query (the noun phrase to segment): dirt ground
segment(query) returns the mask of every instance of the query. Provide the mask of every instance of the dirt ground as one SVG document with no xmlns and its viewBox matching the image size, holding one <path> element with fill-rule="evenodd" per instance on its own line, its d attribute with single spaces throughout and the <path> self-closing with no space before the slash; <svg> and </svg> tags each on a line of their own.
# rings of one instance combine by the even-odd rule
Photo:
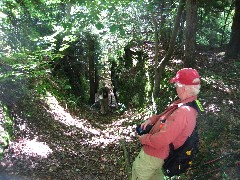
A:
<svg viewBox="0 0 240 180">
<path fill-rule="evenodd" d="M 126 166 L 123 149 L 120 140 L 123 139 L 127 142 L 127 146 L 130 156 L 131 163 L 140 147 L 135 135 L 133 126 L 127 126 L 125 122 L 134 122 L 133 116 L 138 116 L 130 111 L 123 114 L 111 113 L 105 116 L 97 113 L 88 109 L 71 111 L 59 103 L 50 93 L 43 97 L 38 96 L 36 92 L 28 88 L 28 80 L 23 72 L 14 69 L 9 66 L 3 65 L 0 68 L 1 77 L 0 80 L 0 101 L 7 106 L 14 120 L 14 134 L 16 138 L 9 145 L 5 152 L 5 156 L 0 165 L 0 179 L 7 180 L 28 180 L 32 179 L 37 180 L 67 180 L 65 179 L 88 180 L 127 179 Z M 224 161 L 224 163 L 231 161 L 230 165 L 226 167 L 225 171 L 230 179 L 236 179 L 240 178 L 239 161 L 239 117 L 240 113 L 238 100 L 240 96 L 239 89 L 239 63 L 235 60 L 224 60 L 220 52 L 203 52 L 197 61 L 196 66 L 202 76 L 202 90 L 200 98 L 206 110 L 206 115 L 201 118 L 202 122 L 199 131 L 205 139 L 202 139 L 200 152 L 202 149 L 203 155 L 207 151 L 214 152 L 218 154 L 234 153 L 233 159 Z M 217 171 L 214 176 L 207 179 L 224 179 L 221 174 L 222 171 Z M 195 179 L 204 179 L 203 175 Z M 222 124 L 223 129 L 219 128 L 218 124 Z M 225 123 L 229 119 L 230 123 Z M 209 137 L 214 135 L 214 139 Z"/>
</svg>

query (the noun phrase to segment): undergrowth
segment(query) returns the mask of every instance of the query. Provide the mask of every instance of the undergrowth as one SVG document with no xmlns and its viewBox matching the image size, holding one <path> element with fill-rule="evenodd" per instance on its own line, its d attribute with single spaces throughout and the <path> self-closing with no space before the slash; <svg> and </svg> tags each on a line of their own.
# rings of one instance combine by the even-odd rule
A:
<svg viewBox="0 0 240 180">
<path fill-rule="evenodd" d="M 0 155 L 0 160 L 2 159 L 4 154 L 4 150 L 6 149 L 9 144 L 10 140 L 11 142 L 14 137 L 13 136 L 13 117 L 10 116 L 9 112 L 7 107 L 1 103 L 0 104 L 0 117 L 1 115 L 0 122 Z"/>
</svg>

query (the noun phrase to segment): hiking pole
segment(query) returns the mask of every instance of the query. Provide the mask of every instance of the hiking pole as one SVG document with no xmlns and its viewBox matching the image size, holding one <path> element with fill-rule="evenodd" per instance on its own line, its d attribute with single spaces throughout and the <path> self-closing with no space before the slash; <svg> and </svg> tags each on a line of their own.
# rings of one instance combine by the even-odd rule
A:
<svg viewBox="0 0 240 180">
<path fill-rule="evenodd" d="M 226 167 L 229 167 L 229 163 L 228 165 L 223 167 L 212 170 L 202 174 L 198 175 L 193 178 L 189 179 L 192 180 L 196 180 L 196 178 L 204 177 L 205 176 L 209 174 L 213 174 L 211 173 L 219 171 L 223 171 L 228 168 Z M 231 165 L 236 163 L 230 163 Z"/>
<path fill-rule="evenodd" d="M 229 153 L 225 155 L 222 155 L 219 157 L 206 162 L 197 166 L 195 166 L 191 167 L 191 170 L 197 169 L 197 168 L 205 166 L 210 164 L 215 163 L 215 162 L 227 157 L 232 155 L 234 153 Z"/>
<path fill-rule="evenodd" d="M 125 139 L 121 139 L 123 140 L 120 140 L 120 145 L 122 146 L 124 153 L 125 162 L 127 175 L 129 180 L 131 179 L 131 172 L 130 159 L 128 151 L 126 147 L 126 143 Z"/>
<path fill-rule="evenodd" d="M 193 166 L 192 165 L 191 170 L 199 169 L 197 168 L 202 167 L 208 165 L 217 161 L 223 158 L 222 155 L 221 157 L 211 160 L 203 164 L 197 165 L 198 166 Z"/>
<path fill-rule="evenodd" d="M 229 153 L 225 155 L 223 155 L 219 157 L 209 161 L 199 166 L 193 168 L 196 169 L 198 167 L 200 167 L 208 165 L 212 163 L 214 163 L 222 159 L 232 155 L 235 154 L 236 154 L 240 151 L 238 149 L 237 151 L 230 153 Z M 221 167 L 223 168 L 219 168 L 212 170 L 200 175 L 198 175 L 191 179 L 192 180 L 193 180 L 197 178 L 202 177 L 211 173 L 226 169 L 226 167 Z M 233 164 L 236 164 L 238 167 L 238 161 L 235 163 Z M 191 170 L 193 170 L 192 168 Z"/>
<path fill-rule="evenodd" d="M 214 172 L 222 170 L 220 169 L 222 168 L 219 168 L 212 170 L 203 174 L 196 176 L 193 178 L 189 180 L 195 180 L 197 178 L 202 177 L 209 174 Z"/>
<path fill-rule="evenodd" d="M 223 155 L 219 157 L 209 161 L 199 166 L 203 166 L 208 165 L 215 162 L 227 157 L 228 156 L 231 154 L 226 154 L 228 155 Z"/>
</svg>

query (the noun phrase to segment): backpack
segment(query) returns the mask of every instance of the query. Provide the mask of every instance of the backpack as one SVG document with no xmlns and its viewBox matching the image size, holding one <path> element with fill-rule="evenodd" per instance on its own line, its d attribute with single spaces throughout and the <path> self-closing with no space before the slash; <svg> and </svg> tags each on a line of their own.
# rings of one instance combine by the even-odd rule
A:
<svg viewBox="0 0 240 180">
<path fill-rule="evenodd" d="M 106 87 L 105 86 L 102 90 L 102 94 L 104 99 L 107 98 L 108 98 L 108 88 Z"/>
<path fill-rule="evenodd" d="M 163 170 L 165 171 L 165 175 L 171 177 L 175 175 L 178 175 L 187 171 L 191 167 L 193 160 L 196 155 L 198 151 L 198 145 L 199 139 L 197 131 L 197 127 L 196 126 L 191 135 L 190 135 L 182 146 L 175 150 L 174 151 L 174 146 L 172 142 L 169 146 L 170 150 L 169 156 L 164 160 Z M 203 109 L 199 101 L 197 100 L 190 102 L 185 104 L 185 106 L 189 106 L 194 108 L 195 109 L 199 112 L 203 111 Z"/>
</svg>

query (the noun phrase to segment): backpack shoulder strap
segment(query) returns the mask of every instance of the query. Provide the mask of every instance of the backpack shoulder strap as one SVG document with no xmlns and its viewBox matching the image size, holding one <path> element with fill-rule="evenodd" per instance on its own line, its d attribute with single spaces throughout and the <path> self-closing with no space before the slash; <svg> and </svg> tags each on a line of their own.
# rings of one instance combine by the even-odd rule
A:
<svg viewBox="0 0 240 180">
<path fill-rule="evenodd" d="M 193 108 L 199 113 L 204 111 L 204 110 L 199 100 L 194 100 L 194 101 L 186 103 L 185 106 L 189 106 Z"/>
</svg>

